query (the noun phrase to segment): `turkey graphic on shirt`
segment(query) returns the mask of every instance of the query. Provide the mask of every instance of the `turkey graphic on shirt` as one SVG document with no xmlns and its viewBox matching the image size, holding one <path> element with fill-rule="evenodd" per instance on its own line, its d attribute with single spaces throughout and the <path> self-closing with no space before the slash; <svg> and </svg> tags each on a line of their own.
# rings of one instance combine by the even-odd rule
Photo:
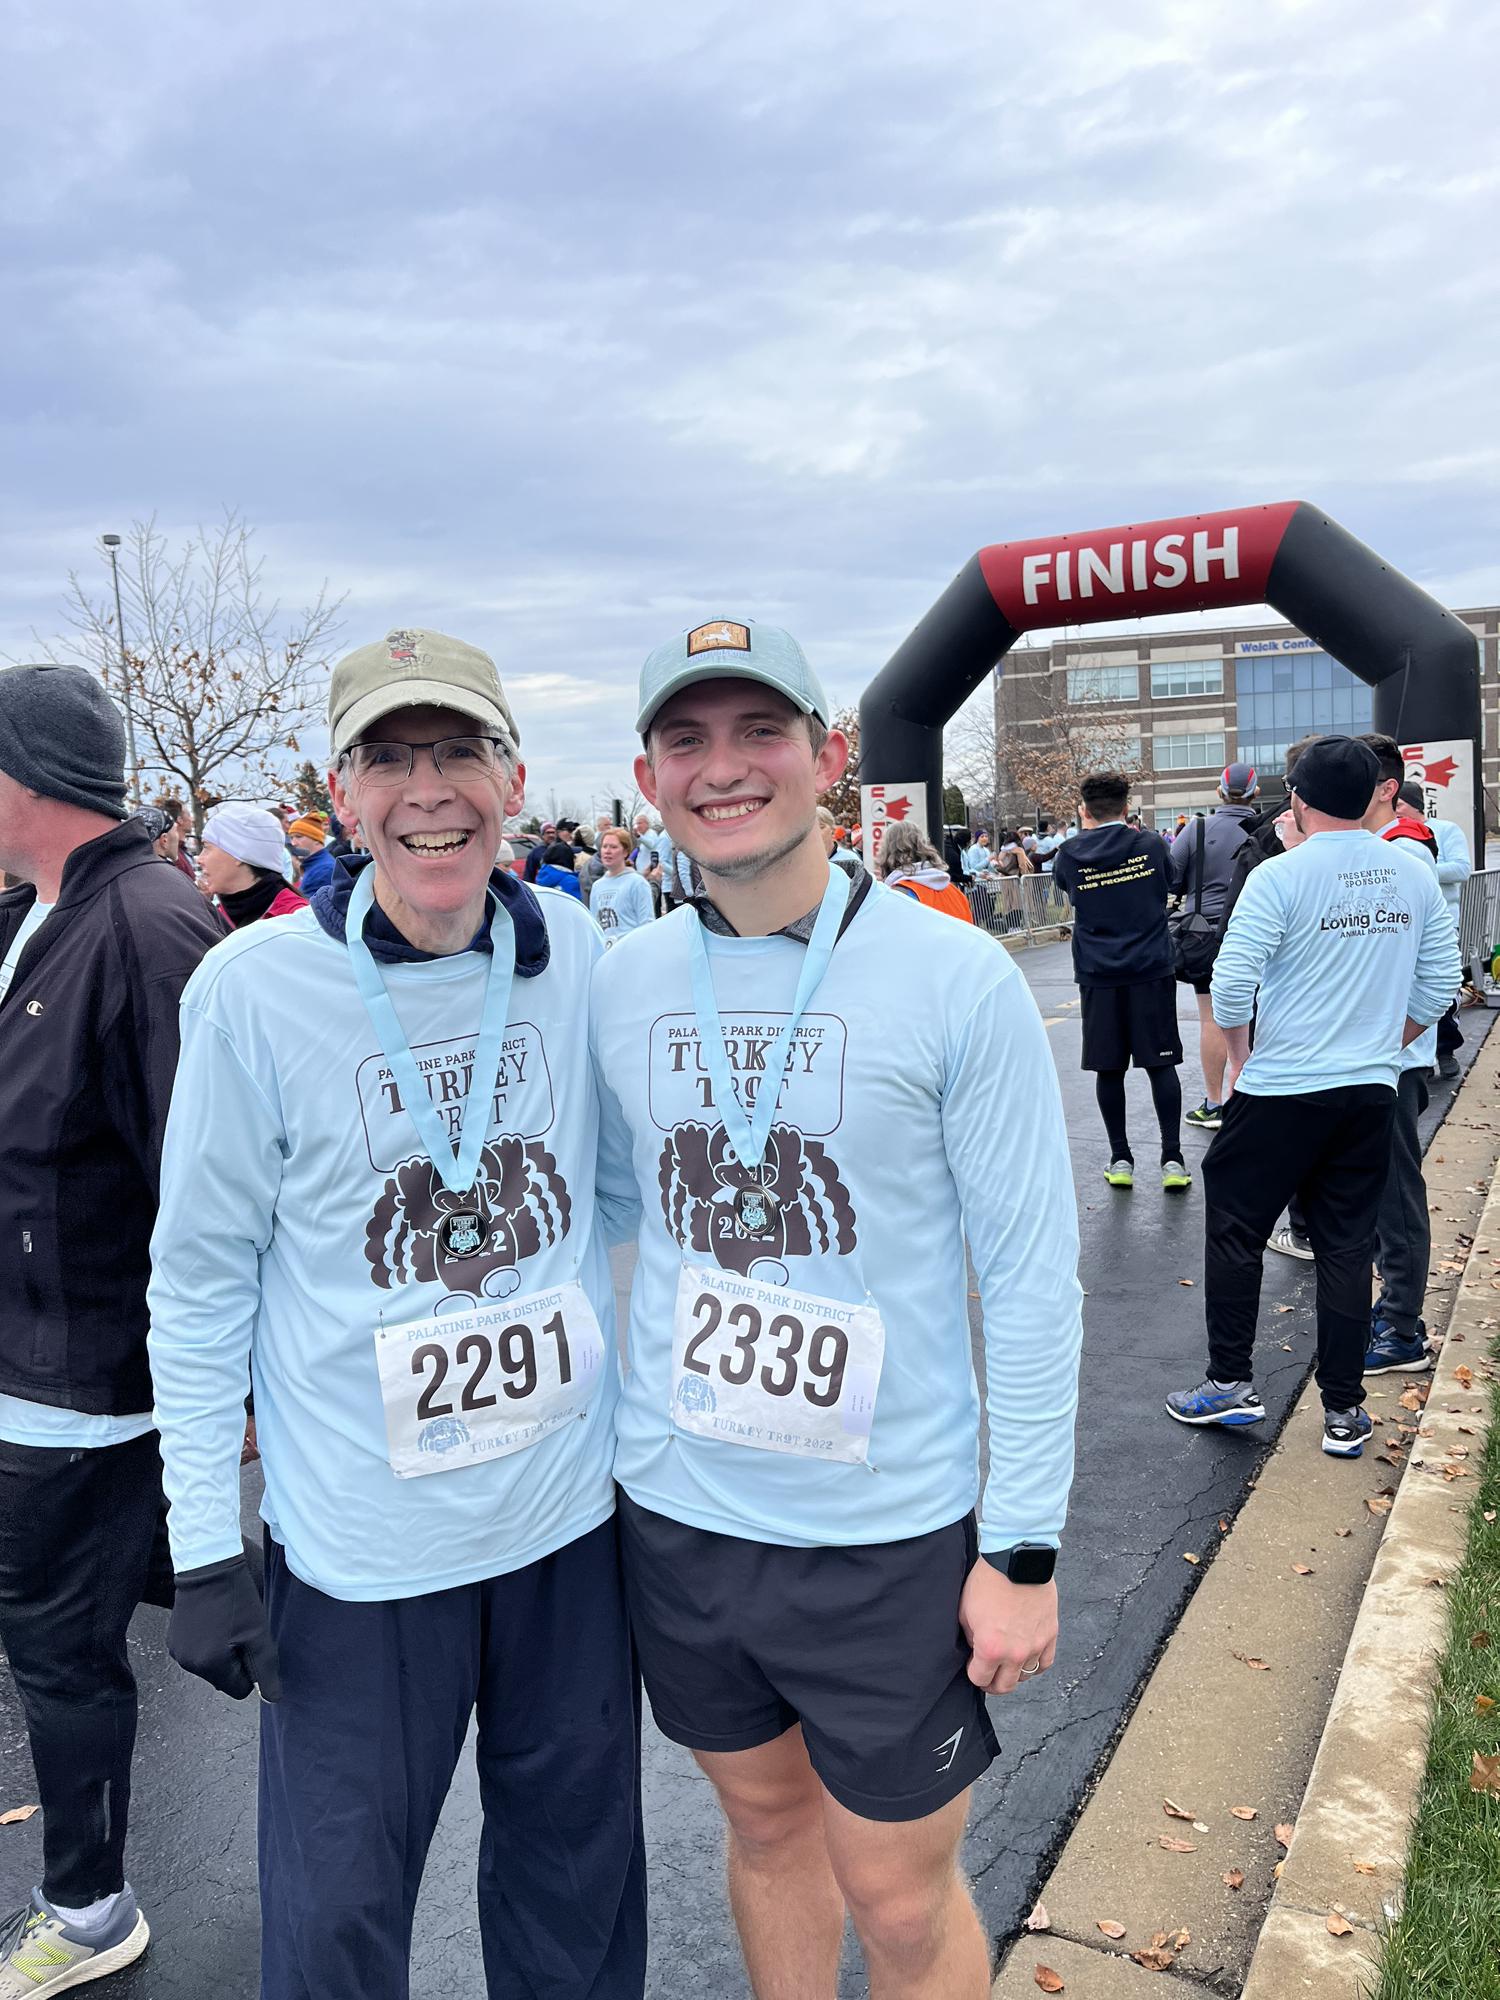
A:
<svg viewBox="0 0 1500 2000">
<path fill-rule="evenodd" d="M 569 1228 L 573 1201 L 553 1154 L 541 1144 L 506 1135 L 489 1142 L 481 1154 L 476 1187 L 487 1223 L 484 1245 L 477 1253 L 460 1258 L 445 1251 L 439 1232 L 446 1215 L 472 1207 L 468 1193 L 450 1193 L 424 1154 L 405 1159 L 385 1181 L 366 1231 L 365 1252 L 376 1285 L 388 1290 L 402 1284 L 441 1282 L 449 1293 L 465 1293 L 477 1299 L 505 1297 L 516 1288 L 515 1266 L 564 1238 Z"/>
<path fill-rule="evenodd" d="M 836 1163 L 821 1143 L 784 1124 L 772 1125 L 760 1168 L 747 1170 L 735 1157 L 723 1128 L 690 1121 L 671 1130 L 661 1151 L 658 1176 L 666 1225 L 684 1249 L 712 1257 L 721 1268 L 743 1275 L 769 1275 L 763 1268 L 769 1261 L 783 1268 L 785 1258 L 851 1253 L 857 1240 L 853 1207 Z M 779 1205 L 771 1232 L 751 1236 L 740 1225 L 735 1212 L 735 1195 L 746 1186 L 766 1186 Z"/>
</svg>

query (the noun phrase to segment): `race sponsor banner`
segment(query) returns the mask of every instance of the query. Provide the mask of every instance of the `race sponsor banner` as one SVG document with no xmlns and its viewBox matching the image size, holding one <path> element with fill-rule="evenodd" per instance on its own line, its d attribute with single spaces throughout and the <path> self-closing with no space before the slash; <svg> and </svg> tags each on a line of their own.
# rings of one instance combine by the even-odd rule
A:
<svg viewBox="0 0 1500 2000">
<path fill-rule="evenodd" d="M 1474 747 L 1470 739 L 1445 739 L 1401 746 L 1408 779 L 1422 788 L 1426 818 L 1456 823 L 1464 833 L 1475 865 L 1483 865 L 1473 854 L 1475 790 Z"/>
<path fill-rule="evenodd" d="M 861 785 L 861 811 L 863 855 L 866 868 L 874 872 L 885 828 L 889 824 L 907 821 L 917 825 L 925 834 L 927 827 L 926 785 L 923 781 L 904 784 Z"/>
</svg>

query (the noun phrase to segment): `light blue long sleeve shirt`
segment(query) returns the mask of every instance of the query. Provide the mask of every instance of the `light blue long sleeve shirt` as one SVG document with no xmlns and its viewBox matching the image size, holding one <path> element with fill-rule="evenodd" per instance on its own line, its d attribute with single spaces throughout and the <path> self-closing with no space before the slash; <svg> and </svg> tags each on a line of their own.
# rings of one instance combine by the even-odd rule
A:
<svg viewBox="0 0 1500 2000">
<path fill-rule="evenodd" d="M 614 1302 L 604 1242 L 594 1223 L 597 1101 L 580 1008 L 601 936 L 578 902 L 542 891 L 551 954 L 544 971 L 515 980 L 482 1166 L 494 1231 L 488 1249 L 460 1263 L 438 1257 L 432 1170 L 355 985 L 346 948 L 305 909 L 270 924 L 249 925 L 208 953 L 183 993 L 181 1055 L 163 1149 L 160 1210 L 152 1245 L 150 1350 L 174 1564 L 181 1573 L 241 1552 L 239 1453 L 251 1376 L 265 1485 L 262 1515 L 299 1579 L 342 1601 L 400 1599 L 506 1573 L 546 1556 L 606 1520 L 613 1510 Z M 603 1378 L 584 1416 L 514 1454 L 407 1479 L 391 1469 L 375 1342 L 377 1331 L 559 1285 L 579 1279 L 607 1341 Z M 466 1105 L 490 959 L 468 952 L 382 967 L 386 987 L 451 1138 Z"/>
<path fill-rule="evenodd" d="M 982 1302 L 989 1456 L 980 1522 L 983 1549 L 1059 1540 L 1072 1474 L 1081 1324 L 1076 1207 L 1056 1074 L 1036 1003 L 1012 961 L 979 932 L 898 894 L 870 893 L 845 929 L 788 1054 L 772 1137 L 783 1203 L 781 1236 L 765 1247 L 717 1229 L 726 1187 L 722 1128 L 698 1041 L 689 970 L 687 910 L 625 937 L 595 969 L 590 1028 L 601 1077 L 600 1195 L 614 1228 L 636 1222 L 639 1259 L 632 1292 L 615 1476 L 640 1505 L 706 1530 L 792 1546 L 839 1546 L 907 1539 L 963 1518 L 979 1497 L 980 1408 L 968 1314 L 967 1239 Z M 836 1463 L 760 1450 L 673 1427 L 673 1312 L 685 1256 L 854 1305 L 869 1295 L 884 1320 L 886 1345 L 866 1463 Z M 789 937 L 726 937 L 706 935 L 718 1010 L 736 1077 L 761 1082 L 768 1035 L 788 1016 L 807 946 Z"/>
<path fill-rule="evenodd" d="M 1460 973 L 1456 938 L 1430 856 L 1417 857 L 1363 829 L 1319 833 L 1251 872 L 1236 903 L 1215 965 L 1211 985 L 1214 1018 L 1223 1029 L 1256 1022 L 1255 1046 L 1235 1087 L 1249 1095 L 1293 1095 L 1357 1084 L 1396 1084 L 1405 1019 L 1434 1023 L 1458 988 Z"/>
<path fill-rule="evenodd" d="M 1473 871 L 1469 842 L 1463 828 L 1454 822 L 1442 819 L 1427 822 L 1438 843 L 1437 877 L 1454 924 L 1458 924 L 1461 887 Z"/>
</svg>

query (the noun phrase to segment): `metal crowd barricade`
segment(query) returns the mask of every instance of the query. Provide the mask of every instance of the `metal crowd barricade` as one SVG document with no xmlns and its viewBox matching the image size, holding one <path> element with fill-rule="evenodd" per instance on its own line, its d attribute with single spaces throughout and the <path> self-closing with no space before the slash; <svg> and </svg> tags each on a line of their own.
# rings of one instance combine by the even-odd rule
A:
<svg viewBox="0 0 1500 2000">
<path fill-rule="evenodd" d="M 1482 994 L 1500 989 L 1500 982 L 1492 976 L 1491 965 L 1500 942 L 1500 870 L 1480 870 L 1471 874 L 1461 887 L 1459 906 L 1459 939 L 1461 959 L 1474 986 Z"/>
<path fill-rule="evenodd" d="M 984 876 L 965 885 L 975 924 L 997 938 L 1014 942 L 1050 941 L 1064 934 L 1072 922 L 1071 907 L 1065 894 L 1049 874 L 1038 873 L 1023 877 Z"/>
</svg>

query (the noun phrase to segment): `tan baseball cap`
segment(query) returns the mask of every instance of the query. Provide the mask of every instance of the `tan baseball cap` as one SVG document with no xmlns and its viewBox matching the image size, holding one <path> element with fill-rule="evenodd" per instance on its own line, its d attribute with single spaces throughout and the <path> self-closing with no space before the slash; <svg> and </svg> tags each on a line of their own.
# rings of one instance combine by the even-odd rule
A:
<svg viewBox="0 0 1500 2000">
<path fill-rule="evenodd" d="M 474 720 L 487 730 L 503 737 L 512 751 L 519 750 L 520 738 L 493 660 L 483 651 L 443 634 L 419 628 L 401 628 L 345 656 L 334 668 L 327 699 L 332 759 L 334 763 L 373 723 L 401 709 L 422 705 L 446 707 Z"/>
</svg>

